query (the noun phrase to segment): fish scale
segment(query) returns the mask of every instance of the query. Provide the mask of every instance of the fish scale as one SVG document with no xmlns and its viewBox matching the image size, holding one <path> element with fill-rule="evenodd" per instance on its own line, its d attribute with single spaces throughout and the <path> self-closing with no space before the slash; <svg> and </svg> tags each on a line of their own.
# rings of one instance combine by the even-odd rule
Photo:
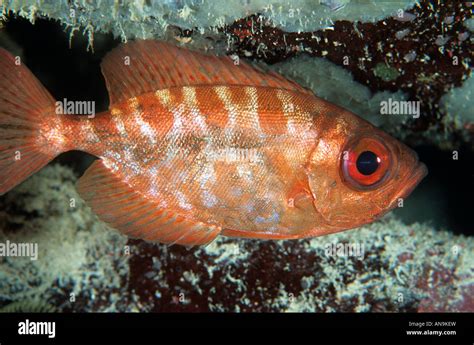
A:
<svg viewBox="0 0 474 345">
<path fill-rule="evenodd" d="M 95 154 L 108 159 L 108 163 L 121 173 L 123 179 L 127 178 L 132 187 L 145 186 L 143 194 L 153 195 L 150 190 L 164 191 L 158 196 L 166 199 L 166 204 L 185 212 L 194 209 L 197 215 L 216 213 L 213 207 L 220 210 L 215 223 L 227 225 L 225 219 L 230 219 L 223 211 L 234 196 L 214 186 L 225 186 L 230 184 L 233 188 L 251 192 L 240 196 L 240 203 L 232 207 L 234 212 L 248 211 L 250 204 L 254 208 L 253 219 L 266 219 L 274 207 L 267 206 L 276 203 L 267 196 L 271 188 L 275 188 L 281 193 L 285 192 L 277 178 L 269 181 L 271 167 L 266 156 L 268 148 L 285 152 L 284 148 L 295 146 L 301 140 L 299 136 L 292 137 L 287 135 L 286 125 L 289 121 L 278 107 L 278 101 L 275 97 L 276 91 L 245 87 L 224 88 L 230 99 L 244 99 L 243 106 L 236 102 L 232 105 L 241 116 L 237 126 L 230 127 L 231 116 L 221 116 L 221 109 L 212 108 L 205 100 L 215 98 L 224 87 L 185 87 L 186 91 L 201 95 L 202 99 L 186 102 L 184 97 L 177 96 L 182 90 L 159 90 L 160 94 L 171 95 L 170 100 L 165 102 L 164 97 L 155 97 L 161 104 L 162 113 L 149 116 L 146 105 L 153 94 L 136 97 L 121 105 L 116 106 L 109 116 L 120 119 L 123 129 L 116 131 L 117 137 L 108 141 L 110 145 L 101 152 L 96 149 Z M 121 146 L 130 148 L 133 144 L 124 137 L 133 137 L 135 141 L 140 143 L 148 162 L 144 165 L 145 156 L 132 155 L 125 160 L 117 160 L 105 153 L 114 151 L 113 147 L 117 141 Z M 142 111 L 141 120 L 154 131 L 154 139 L 161 141 L 163 149 L 157 151 L 147 136 L 137 127 L 137 117 L 133 115 L 138 106 Z M 248 109 L 254 109 L 246 100 L 249 92 L 268 100 L 259 108 L 260 112 L 249 113 Z M 172 114 L 178 99 L 183 100 L 184 110 L 181 115 L 182 129 L 176 133 L 175 119 Z M 272 133 L 263 133 L 260 127 L 260 118 L 264 119 L 269 116 L 273 116 Z M 196 114 L 203 117 L 203 125 L 210 130 L 199 133 L 194 122 Z M 266 230 L 267 226 L 262 223 L 254 223 L 254 231 Z M 291 161 L 295 167 L 304 162 L 305 158 L 302 154 L 300 163 L 295 160 L 296 153 Z M 221 170 L 215 165 L 224 167 L 230 174 L 216 174 L 216 170 Z M 193 148 L 195 152 L 176 153 L 183 148 Z M 202 172 L 212 170 L 215 176 L 211 179 Z M 311 127 L 311 119 L 307 113 L 306 129 Z M 142 167 L 136 176 L 132 167 L 137 165 Z M 238 173 L 238 169 L 250 172 L 250 177 Z M 165 156 L 170 155 L 176 157 L 170 162 Z M 300 121 L 301 129 L 304 133 L 304 122 Z M 193 141 L 201 144 L 189 144 L 189 137 Z M 148 174 L 152 167 L 156 175 Z M 280 122 L 276 121 L 277 116 L 269 114 L 279 114 Z M 227 119 L 227 123 L 220 121 L 220 117 Z M 261 185 L 259 191 L 252 187 Z M 252 121 L 243 121 L 248 116 Z M 122 147 L 118 152 L 127 152 Z M 300 103 L 304 104 L 305 100 L 303 96 Z M 270 211 L 263 207 L 257 205 L 265 205 Z M 264 138 L 271 134 L 268 140 Z"/>
</svg>

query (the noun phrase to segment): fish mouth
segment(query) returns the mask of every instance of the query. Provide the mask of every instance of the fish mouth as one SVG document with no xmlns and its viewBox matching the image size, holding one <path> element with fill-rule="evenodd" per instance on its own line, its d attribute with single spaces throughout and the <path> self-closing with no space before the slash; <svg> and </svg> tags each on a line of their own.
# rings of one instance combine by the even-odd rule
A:
<svg viewBox="0 0 474 345">
<path fill-rule="evenodd" d="M 421 162 L 418 162 L 416 167 L 408 178 L 406 183 L 399 192 L 394 199 L 394 202 L 397 202 L 399 198 L 404 199 L 410 195 L 411 193 L 423 179 L 428 174 L 428 170 L 425 164 Z"/>
</svg>

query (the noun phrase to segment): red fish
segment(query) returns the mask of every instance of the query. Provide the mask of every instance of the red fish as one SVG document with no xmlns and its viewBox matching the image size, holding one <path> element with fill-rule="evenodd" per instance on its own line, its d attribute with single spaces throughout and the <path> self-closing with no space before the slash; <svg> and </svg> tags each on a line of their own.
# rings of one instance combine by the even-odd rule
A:
<svg viewBox="0 0 474 345">
<path fill-rule="evenodd" d="M 129 236 L 157 242 L 195 245 L 208 243 L 218 235 L 273 239 L 293 239 L 325 235 L 360 226 L 373 221 L 395 207 L 400 198 L 405 198 L 427 173 L 426 167 L 418 161 L 417 155 L 406 146 L 350 112 L 317 97 L 306 89 L 276 74 L 257 70 L 244 63 L 237 65 L 228 57 L 207 56 L 158 41 L 135 41 L 116 48 L 103 59 L 102 67 L 110 97 L 110 109 L 93 118 L 55 113 L 55 100 L 25 66 L 15 64 L 15 59 L 5 50 L 0 51 L 0 193 L 5 193 L 45 165 L 60 153 L 71 150 L 81 150 L 99 157 L 78 181 L 78 191 L 101 219 Z"/>
</svg>

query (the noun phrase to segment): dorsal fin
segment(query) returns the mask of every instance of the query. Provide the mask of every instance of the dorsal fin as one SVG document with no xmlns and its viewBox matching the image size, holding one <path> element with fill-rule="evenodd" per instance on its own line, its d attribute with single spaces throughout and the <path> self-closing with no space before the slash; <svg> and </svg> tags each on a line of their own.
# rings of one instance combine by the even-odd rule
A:
<svg viewBox="0 0 474 345">
<path fill-rule="evenodd" d="M 104 59 L 101 65 L 102 71 L 105 78 L 110 99 L 110 105 L 119 103 L 142 94 L 166 88 L 183 86 L 204 85 L 235 85 L 276 87 L 289 90 L 307 93 L 311 92 L 273 72 L 268 73 L 258 70 L 241 60 L 237 66 L 229 56 L 220 57 L 204 54 L 175 46 L 166 42 L 150 40 L 141 40 L 126 43 L 112 50 Z"/>
</svg>

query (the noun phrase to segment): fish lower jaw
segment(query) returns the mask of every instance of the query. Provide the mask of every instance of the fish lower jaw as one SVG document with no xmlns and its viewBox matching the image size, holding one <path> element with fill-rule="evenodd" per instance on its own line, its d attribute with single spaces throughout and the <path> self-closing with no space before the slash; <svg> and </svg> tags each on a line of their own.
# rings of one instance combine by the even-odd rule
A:
<svg viewBox="0 0 474 345">
<path fill-rule="evenodd" d="M 427 167 L 422 163 L 420 161 L 412 173 L 407 179 L 407 182 L 392 200 L 392 204 L 394 209 L 398 205 L 400 201 L 406 199 L 423 179 L 427 175 L 428 171 Z"/>
</svg>

